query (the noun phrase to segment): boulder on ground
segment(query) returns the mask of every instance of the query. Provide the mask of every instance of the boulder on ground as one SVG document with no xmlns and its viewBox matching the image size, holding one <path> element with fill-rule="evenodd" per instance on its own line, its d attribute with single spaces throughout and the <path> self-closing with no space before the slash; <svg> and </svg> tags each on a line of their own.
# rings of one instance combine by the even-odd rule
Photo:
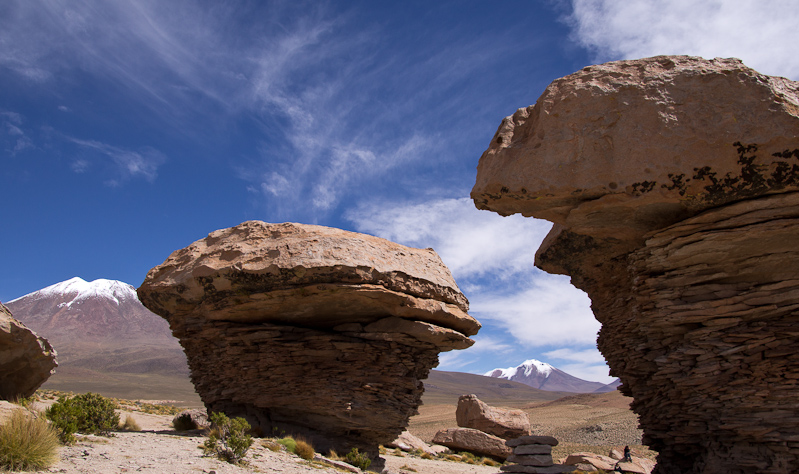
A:
<svg viewBox="0 0 799 474">
<path fill-rule="evenodd" d="M 369 454 L 377 467 L 378 445 L 394 441 L 407 425 L 409 417 L 416 414 L 424 388 L 421 382 L 438 363 L 438 352 L 469 347 L 481 324 L 467 314 L 468 302 L 434 250 L 405 247 L 376 237 L 326 227 L 288 223 L 278 224 L 250 221 L 228 229 L 219 230 L 181 250 L 174 251 L 165 262 L 151 270 L 137 292 L 144 306 L 168 320 L 188 359 L 192 380 L 208 411 L 221 411 L 231 416 L 242 416 L 265 434 L 282 431 L 306 436 L 318 450 L 344 452 L 356 448 Z"/>
<path fill-rule="evenodd" d="M 563 463 L 567 465 L 589 464 L 598 469 L 601 469 L 607 471 L 612 471 L 617 461 L 612 458 L 588 452 L 577 452 L 569 455 Z"/>
<path fill-rule="evenodd" d="M 406 452 L 412 452 L 418 450 L 420 450 L 431 455 L 435 455 L 436 451 L 428 444 L 406 430 L 399 435 L 396 440 L 386 444 L 385 446 L 389 448 L 397 448 Z"/>
<path fill-rule="evenodd" d="M 505 445 L 505 441 L 500 438 L 475 429 L 467 428 L 450 428 L 437 432 L 433 439 L 433 443 L 442 445 L 457 451 L 463 451 L 504 460 L 513 453 L 511 449 Z"/>
<path fill-rule="evenodd" d="M 54 373 L 57 366 L 57 353 L 46 339 L 39 336 L 13 317 L 11 312 L 0 302 L 0 399 L 11 400 L 22 397 L 29 397 Z"/>
<path fill-rule="evenodd" d="M 507 440 L 530 434 L 530 423 L 528 415 L 523 410 L 513 409 L 507 409 L 492 407 L 478 399 L 475 394 L 460 395 L 456 411 L 456 419 L 459 427 L 472 428 L 494 435 Z"/>
</svg>

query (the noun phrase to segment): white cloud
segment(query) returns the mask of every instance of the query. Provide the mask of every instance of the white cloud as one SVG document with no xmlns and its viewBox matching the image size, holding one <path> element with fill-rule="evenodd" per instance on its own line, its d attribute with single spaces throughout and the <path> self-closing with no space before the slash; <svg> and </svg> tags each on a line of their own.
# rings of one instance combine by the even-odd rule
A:
<svg viewBox="0 0 799 474">
<path fill-rule="evenodd" d="M 745 64 L 765 74 L 786 76 L 795 80 L 799 79 L 799 57 L 796 53 L 796 46 L 799 42 L 799 4 L 794 0 L 677 0 L 663 1 L 641 0 L 572 0 L 573 13 L 570 19 L 578 42 L 594 51 L 598 62 L 620 59 L 630 59 L 667 54 L 694 55 L 707 58 L 722 57 L 734 57 L 742 59 Z"/>
<path fill-rule="evenodd" d="M 385 202 L 362 205 L 348 212 L 345 217 L 353 223 L 359 231 L 370 233 L 406 245 L 419 248 L 433 247 L 458 280 L 465 279 L 491 273 L 501 279 L 515 278 L 515 273 L 533 270 L 535 252 L 552 225 L 548 222 L 516 215 L 503 217 L 491 212 L 477 210 L 470 198 L 432 200 L 415 204 L 397 205 Z"/>
<path fill-rule="evenodd" d="M 555 359 L 564 360 L 586 364 L 604 363 L 605 360 L 601 353 L 595 348 L 582 350 L 576 350 L 572 348 L 562 348 L 555 350 L 545 352 L 545 356 Z"/>
<path fill-rule="evenodd" d="M 595 343 L 600 324 L 594 317 L 590 307 L 590 300 L 586 294 L 571 285 L 567 277 L 560 275 L 551 275 L 537 271 L 528 276 L 530 285 L 521 291 L 510 293 L 499 291 L 485 291 L 471 296 L 471 314 L 481 320 L 490 320 L 502 326 L 520 342 L 531 347 L 549 347 L 567 345 L 586 345 Z"/>
<path fill-rule="evenodd" d="M 145 147 L 137 151 L 133 151 L 115 147 L 98 141 L 67 138 L 71 141 L 83 147 L 97 151 L 111 158 L 120 174 L 122 180 L 135 177 L 142 177 L 149 181 L 153 181 L 157 175 L 157 169 L 165 160 L 165 156 L 160 152 L 150 147 Z M 82 172 L 87 168 L 88 164 L 81 164 L 82 159 L 73 163 L 73 171 Z M 119 179 L 106 180 L 107 185 L 115 187 L 121 183 Z"/>
</svg>

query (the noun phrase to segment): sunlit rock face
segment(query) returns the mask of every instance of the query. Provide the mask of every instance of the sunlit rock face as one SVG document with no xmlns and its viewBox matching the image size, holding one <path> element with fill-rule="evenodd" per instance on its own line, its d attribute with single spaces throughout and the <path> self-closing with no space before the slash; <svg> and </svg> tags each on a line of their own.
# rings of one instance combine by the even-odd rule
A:
<svg viewBox="0 0 799 474">
<path fill-rule="evenodd" d="M 318 450 L 332 449 L 345 454 L 354 446 L 376 458 L 378 444 L 391 442 L 404 430 L 411 415 L 416 414 L 423 391 L 422 381 L 438 363 L 438 352 L 469 347 L 481 324 L 467 314 L 468 302 L 433 249 L 414 249 L 371 236 L 318 226 L 287 223 L 275 224 L 253 221 L 218 231 L 174 253 L 162 264 L 152 269 L 137 292 L 143 304 L 166 319 L 187 354 L 193 382 L 209 411 L 223 411 L 232 416 L 244 416 L 266 434 L 301 434 L 311 439 Z"/>
<path fill-rule="evenodd" d="M 37 335 L 18 320 L 14 318 L 6 306 L 0 303 L 0 400 L 14 400 L 18 398 L 31 396 L 54 372 L 57 365 L 57 353 L 46 339 Z"/>
<path fill-rule="evenodd" d="M 472 196 L 478 208 L 547 219 L 556 223 L 536 255 L 536 264 L 545 271 L 570 275 L 574 284 L 590 295 L 595 316 L 603 325 L 597 342 L 623 392 L 634 397 L 633 409 L 639 414 L 645 442 L 659 452 L 657 473 L 778 473 L 794 471 L 799 463 L 799 237 L 799 82 L 762 75 L 734 59 L 705 60 L 697 57 L 663 56 L 591 66 L 553 82 L 534 105 L 520 110 L 503 121 L 488 150 L 482 155 Z"/>
</svg>

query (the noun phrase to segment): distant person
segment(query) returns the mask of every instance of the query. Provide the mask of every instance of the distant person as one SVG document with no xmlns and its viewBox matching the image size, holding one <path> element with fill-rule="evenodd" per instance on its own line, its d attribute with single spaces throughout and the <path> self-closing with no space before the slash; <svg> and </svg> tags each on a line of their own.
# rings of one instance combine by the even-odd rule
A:
<svg viewBox="0 0 799 474">
<path fill-rule="evenodd" d="M 624 456 L 622 460 L 624 462 L 632 462 L 631 451 L 629 447 L 630 446 L 625 446 L 624 451 Z"/>
</svg>

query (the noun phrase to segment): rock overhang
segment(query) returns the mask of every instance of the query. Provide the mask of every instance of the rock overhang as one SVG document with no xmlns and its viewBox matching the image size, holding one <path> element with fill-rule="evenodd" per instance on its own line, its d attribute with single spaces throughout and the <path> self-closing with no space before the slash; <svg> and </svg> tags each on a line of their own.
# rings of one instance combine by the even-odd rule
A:
<svg viewBox="0 0 799 474">
<path fill-rule="evenodd" d="M 535 104 L 505 118 L 479 162 L 477 180 L 471 195 L 477 207 L 508 215 L 516 213 L 546 219 L 586 235 L 634 239 L 709 208 L 767 192 L 799 189 L 799 170 L 794 167 L 797 157 L 793 155 L 799 133 L 799 86 L 791 80 L 763 75 L 734 59 L 705 59 L 687 56 L 661 56 L 639 60 L 619 61 L 588 67 L 552 82 Z"/>
</svg>

